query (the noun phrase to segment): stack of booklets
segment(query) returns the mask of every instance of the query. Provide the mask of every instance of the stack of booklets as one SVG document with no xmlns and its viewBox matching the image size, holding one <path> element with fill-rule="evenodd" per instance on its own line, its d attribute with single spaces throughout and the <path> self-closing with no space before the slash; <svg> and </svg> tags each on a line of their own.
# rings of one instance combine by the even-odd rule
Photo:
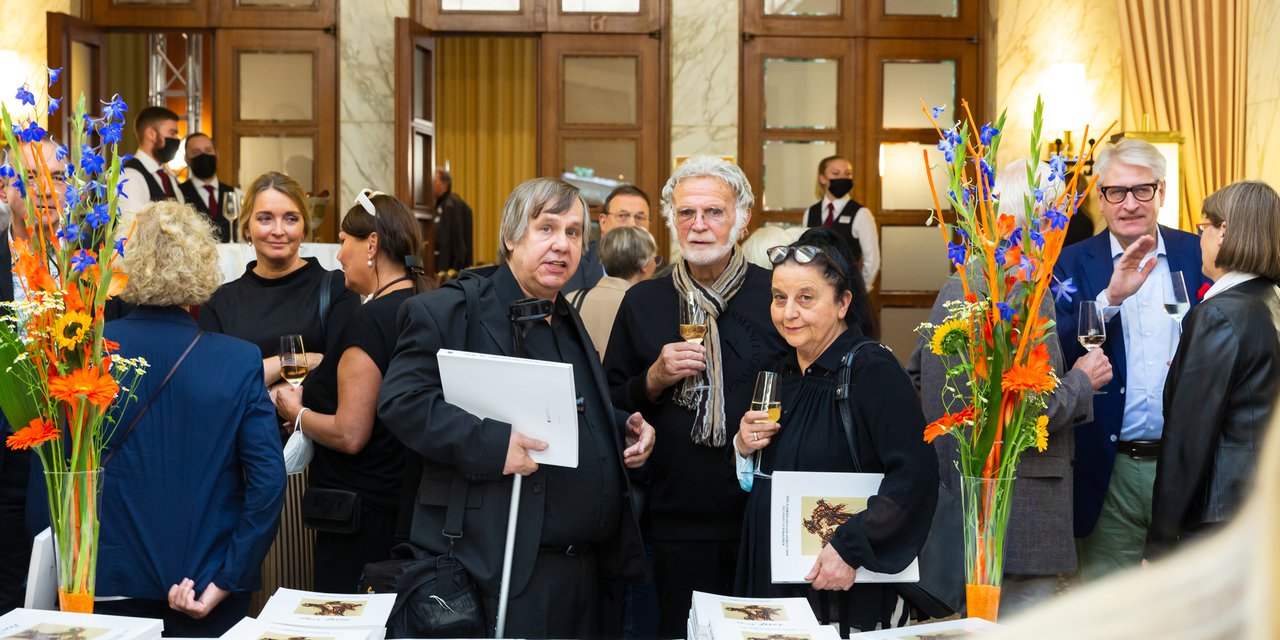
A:
<svg viewBox="0 0 1280 640">
<path fill-rule="evenodd" d="M 0 617 L 0 638 L 92 639 L 97 640 L 159 640 L 162 636 L 163 624 L 162 620 L 106 615 L 69 613 L 65 612 L 19 608 L 15 609 Z"/>
<path fill-rule="evenodd" d="M 395 594 L 333 594 L 302 591 L 281 588 L 270 598 L 257 619 L 246 618 L 221 637 L 226 639 L 247 640 L 285 640 L 303 638 L 314 640 L 384 640 L 387 621 L 395 601 Z"/>
<path fill-rule="evenodd" d="M 802 598 L 737 598 L 694 591 L 687 632 L 689 640 L 839 640 L 839 634 L 833 627 L 820 625 L 806 599 Z"/>
<path fill-rule="evenodd" d="M 965 618 L 892 629 L 852 634 L 849 640 L 958 640 L 982 637 L 999 628 L 998 624 L 979 618 Z"/>
</svg>

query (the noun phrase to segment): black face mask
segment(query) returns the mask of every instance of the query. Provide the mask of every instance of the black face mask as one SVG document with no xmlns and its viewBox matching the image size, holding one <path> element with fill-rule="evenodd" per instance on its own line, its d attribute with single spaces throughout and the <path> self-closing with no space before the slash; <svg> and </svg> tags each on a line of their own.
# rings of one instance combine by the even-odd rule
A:
<svg viewBox="0 0 1280 640">
<path fill-rule="evenodd" d="M 174 158 L 181 144 L 181 139 L 176 137 L 167 137 L 163 146 L 156 150 L 155 159 L 161 164 L 166 164 Z"/>
<path fill-rule="evenodd" d="M 843 197 L 851 191 L 853 183 L 852 179 L 844 178 L 830 179 L 828 183 L 828 190 L 834 197 L 838 199 Z"/>
<path fill-rule="evenodd" d="M 212 154 L 202 154 L 188 160 L 188 165 L 193 175 L 202 180 L 207 181 L 215 176 L 217 169 L 217 156 Z"/>
</svg>

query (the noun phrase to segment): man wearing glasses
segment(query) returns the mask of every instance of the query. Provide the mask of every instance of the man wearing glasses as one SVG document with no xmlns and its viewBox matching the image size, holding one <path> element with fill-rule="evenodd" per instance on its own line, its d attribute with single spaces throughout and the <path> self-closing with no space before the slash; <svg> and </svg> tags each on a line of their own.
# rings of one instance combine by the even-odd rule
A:
<svg viewBox="0 0 1280 640">
<path fill-rule="evenodd" d="M 648 195 L 633 185 L 623 184 L 613 189 L 605 199 L 602 212 L 598 219 L 601 239 L 612 229 L 627 226 L 633 226 L 648 229 L 650 206 Z M 577 271 L 565 285 L 564 291 L 569 292 L 592 287 L 606 274 L 601 262 L 597 239 L 589 244 L 588 250 L 583 256 Z"/>
<path fill-rule="evenodd" d="M 1097 160 L 1099 205 L 1107 223 L 1107 231 L 1064 249 L 1054 271 L 1059 291 L 1075 289 L 1074 295 L 1060 295 L 1057 301 L 1058 330 L 1067 368 L 1087 352 L 1076 342 L 1079 300 L 1096 300 L 1106 326 L 1105 356 L 1113 363 L 1114 377 L 1094 398 L 1094 421 L 1076 427 L 1074 523 L 1082 579 L 1093 580 L 1120 569 L 1140 564 L 1151 515 L 1152 493 L 1163 427 L 1163 395 L 1165 380 L 1180 334 L 1179 323 L 1165 311 L 1165 289 L 1171 289 L 1171 274 L 1181 272 L 1189 292 L 1198 290 L 1202 281 L 1199 244 L 1196 235 L 1158 225 L 1156 217 L 1165 197 L 1165 159 L 1153 145 L 1137 139 L 1125 139 L 1103 150 Z"/>
</svg>

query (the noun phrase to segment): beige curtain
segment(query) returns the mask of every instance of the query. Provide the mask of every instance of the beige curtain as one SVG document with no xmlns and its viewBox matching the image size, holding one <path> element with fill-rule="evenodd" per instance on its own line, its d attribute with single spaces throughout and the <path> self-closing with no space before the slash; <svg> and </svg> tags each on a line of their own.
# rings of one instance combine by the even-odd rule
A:
<svg viewBox="0 0 1280 640">
<path fill-rule="evenodd" d="M 1244 177 L 1248 0 L 1121 0 L 1121 31 L 1124 42 L 1124 125 L 1127 131 L 1140 127 L 1146 114 L 1151 116 L 1151 129 L 1179 131 L 1186 137 L 1182 150 L 1181 194 L 1183 203 L 1179 225 L 1188 231 L 1198 219 L 1205 195 Z"/>
<path fill-rule="evenodd" d="M 478 263 L 495 262 L 498 246 L 498 229 L 502 206 L 510 192 L 520 183 L 536 176 L 537 128 L 537 40 L 533 38 L 438 37 L 437 42 L 437 165 L 451 167 L 454 192 L 470 204 L 473 210 L 474 260 Z"/>
</svg>

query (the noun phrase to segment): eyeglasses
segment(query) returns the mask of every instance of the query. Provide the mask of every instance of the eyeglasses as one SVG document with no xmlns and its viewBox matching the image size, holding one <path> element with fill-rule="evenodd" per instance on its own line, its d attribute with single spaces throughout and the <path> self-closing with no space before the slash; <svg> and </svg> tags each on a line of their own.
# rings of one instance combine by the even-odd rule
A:
<svg viewBox="0 0 1280 640">
<path fill-rule="evenodd" d="M 662 255 L 656 254 L 653 256 L 653 260 L 655 267 L 661 267 L 664 263 L 664 259 Z"/>
<path fill-rule="evenodd" d="M 1111 204 L 1121 204 L 1125 199 L 1131 192 L 1137 202 L 1148 202 L 1153 199 L 1159 186 L 1159 182 L 1134 185 L 1129 187 L 1119 186 L 1108 186 L 1099 188 L 1102 199 Z"/>
<path fill-rule="evenodd" d="M 1211 227 L 1215 228 L 1219 226 L 1218 223 L 1208 220 L 1207 220 L 1196 223 L 1196 226 L 1198 235 L 1203 235 L 1206 229 Z"/>
<path fill-rule="evenodd" d="M 606 214 L 616 218 L 624 224 L 628 224 L 634 221 L 638 225 L 647 225 L 648 217 L 646 214 L 637 212 L 635 213 L 624 211 L 618 211 L 620 212 Z"/>
<path fill-rule="evenodd" d="M 772 265 L 777 265 L 793 257 L 798 264 L 808 264 L 820 257 L 843 277 L 846 275 L 841 267 L 821 248 L 810 245 L 790 246 L 785 245 L 773 247 L 767 250 L 766 254 Z"/>
<path fill-rule="evenodd" d="M 678 224 L 686 224 L 692 222 L 700 213 L 707 224 L 718 226 L 724 224 L 728 217 L 728 213 L 725 209 L 712 208 L 699 212 L 691 208 L 677 210 L 675 214 Z"/>
</svg>

